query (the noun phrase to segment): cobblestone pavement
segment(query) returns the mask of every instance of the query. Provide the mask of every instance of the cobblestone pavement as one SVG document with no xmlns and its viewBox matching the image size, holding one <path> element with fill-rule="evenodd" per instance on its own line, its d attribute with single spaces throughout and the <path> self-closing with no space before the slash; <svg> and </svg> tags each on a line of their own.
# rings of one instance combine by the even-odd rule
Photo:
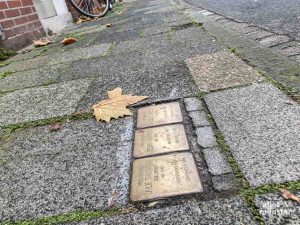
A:
<svg viewBox="0 0 300 225">
<path fill-rule="evenodd" d="M 241 25 L 238 31 L 254 29 L 248 35 L 261 38 L 261 44 L 247 40 L 237 32 L 220 27 L 211 20 L 217 16 L 180 1 L 166 0 L 127 0 L 117 5 L 109 15 L 94 22 L 88 22 L 66 30 L 56 38 L 57 42 L 10 59 L 0 69 L 0 185 L 0 224 L 225 224 L 300 224 L 300 205 L 281 196 L 279 189 L 283 188 L 298 196 L 300 188 L 300 151 L 299 64 L 291 56 L 298 56 L 285 47 L 288 57 L 279 54 L 272 43 L 286 43 L 283 37 L 269 35 L 264 31 Z M 130 188 L 133 157 L 134 137 L 139 109 L 146 106 L 163 104 L 170 102 L 178 103 L 182 116 L 180 123 L 185 131 L 189 148 L 187 155 L 192 155 L 201 183 L 202 192 L 140 202 L 130 201 Z M 149 96 L 146 100 L 131 107 L 134 116 L 113 120 L 109 123 L 96 122 L 91 110 L 92 105 L 106 98 L 108 91 L 120 86 L 126 94 Z M 67 35 L 79 39 L 76 43 L 63 47 L 58 43 Z M 106 27 L 106 23 L 112 23 L 113 27 Z"/>
</svg>

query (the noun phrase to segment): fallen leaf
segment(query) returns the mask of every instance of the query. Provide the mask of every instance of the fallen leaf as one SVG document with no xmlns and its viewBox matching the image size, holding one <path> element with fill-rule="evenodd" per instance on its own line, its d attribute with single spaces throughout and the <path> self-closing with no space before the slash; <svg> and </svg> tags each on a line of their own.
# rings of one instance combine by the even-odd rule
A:
<svg viewBox="0 0 300 225">
<path fill-rule="evenodd" d="M 120 11 L 115 14 L 119 15 L 123 13 L 122 12 Z"/>
<path fill-rule="evenodd" d="M 82 17 L 77 18 L 76 23 L 78 25 L 84 22 L 92 21 L 93 19 L 89 17 L 82 16 Z"/>
<path fill-rule="evenodd" d="M 69 45 L 77 41 L 77 39 L 70 37 L 68 38 L 64 38 L 62 42 L 60 43 L 64 45 Z"/>
<path fill-rule="evenodd" d="M 285 189 L 280 189 L 281 193 L 281 194 L 283 197 L 284 198 L 288 200 L 292 200 L 297 202 L 300 203 L 300 198 L 294 195 L 287 190 Z"/>
<path fill-rule="evenodd" d="M 112 23 L 108 23 L 107 25 L 106 23 L 106 27 L 112 27 L 114 25 Z"/>
<path fill-rule="evenodd" d="M 102 101 L 97 104 L 95 104 L 92 108 L 97 121 L 104 120 L 102 121 L 110 122 L 111 118 L 119 119 L 117 118 L 122 117 L 128 115 L 128 116 L 132 115 L 132 114 L 129 109 L 125 108 L 129 105 L 131 105 L 141 101 L 149 97 L 145 96 L 138 96 L 126 95 L 122 95 L 122 89 L 120 88 L 115 88 L 114 90 L 110 91 L 107 92 L 108 96 L 108 99 Z"/>
<path fill-rule="evenodd" d="M 60 123 L 55 123 L 57 124 L 52 124 L 48 126 L 49 131 L 57 131 L 61 129 L 62 129 L 62 124 Z"/>
<path fill-rule="evenodd" d="M 33 45 L 36 47 L 45 46 L 54 42 L 54 41 L 51 40 L 46 38 L 44 38 L 33 42 Z"/>
<path fill-rule="evenodd" d="M 114 205 L 115 201 L 119 196 L 119 193 L 114 190 L 111 196 L 108 200 L 108 207 L 112 207 Z"/>
<path fill-rule="evenodd" d="M 149 209 L 150 208 L 154 207 L 155 206 L 159 203 L 159 201 L 155 201 L 148 204 Z"/>
</svg>

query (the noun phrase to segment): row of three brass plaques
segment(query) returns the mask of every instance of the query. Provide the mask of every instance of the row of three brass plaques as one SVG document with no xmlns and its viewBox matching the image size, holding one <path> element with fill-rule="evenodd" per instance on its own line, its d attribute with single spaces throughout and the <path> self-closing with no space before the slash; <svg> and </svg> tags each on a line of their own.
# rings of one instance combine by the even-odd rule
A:
<svg viewBox="0 0 300 225">
<path fill-rule="evenodd" d="M 137 127 L 138 129 L 135 134 L 134 151 L 134 158 L 140 158 L 134 160 L 133 164 L 130 199 L 133 201 L 143 201 L 169 197 L 193 193 L 202 192 L 202 187 L 195 163 L 192 154 L 188 152 L 181 153 L 165 154 L 168 153 L 189 150 L 189 147 L 184 127 L 182 123 L 183 119 L 179 103 L 173 101 L 172 103 L 162 104 L 141 108 L 138 112 Z"/>
</svg>

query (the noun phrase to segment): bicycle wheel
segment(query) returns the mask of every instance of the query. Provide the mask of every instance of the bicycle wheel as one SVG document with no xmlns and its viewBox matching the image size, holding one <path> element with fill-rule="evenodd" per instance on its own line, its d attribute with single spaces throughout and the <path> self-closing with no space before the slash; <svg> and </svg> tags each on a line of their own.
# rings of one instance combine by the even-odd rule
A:
<svg viewBox="0 0 300 225">
<path fill-rule="evenodd" d="M 93 17 L 101 17 L 105 15 L 108 12 L 109 8 L 110 0 L 70 0 L 71 4 L 81 13 L 86 16 Z"/>
</svg>

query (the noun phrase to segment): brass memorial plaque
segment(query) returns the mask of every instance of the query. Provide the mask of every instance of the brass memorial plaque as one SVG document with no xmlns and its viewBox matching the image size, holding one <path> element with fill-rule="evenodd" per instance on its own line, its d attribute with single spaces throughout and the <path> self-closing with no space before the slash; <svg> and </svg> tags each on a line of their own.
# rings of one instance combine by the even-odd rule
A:
<svg viewBox="0 0 300 225">
<path fill-rule="evenodd" d="M 140 108 L 138 111 L 137 128 L 143 128 L 150 127 L 167 124 L 176 123 L 182 122 L 183 120 L 179 103 L 177 102 L 173 102 L 171 103 L 161 104 L 157 105 Z"/>
<path fill-rule="evenodd" d="M 131 201 L 144 201 L 175 196 L 194 193 L 202 192 L 203 190 L 195 163 L 192 154 L 187 152 L 175 154 L 165 155 L 143 158 L 134 160 L 133 164 L 130 197 Z"/>
<path fill-rule="evenodd" d="M 151 156 L 169 152 L 189 150 L 189 147 L 184 128 L 183 124 L 176 124 L 174 125 L 167 125 L 158 127 L 142 129 L 136 131 L 135 133 L 134 150 L 133 154 L 135 158 L 138 158 L 147 156 Z"/>
</svg>

